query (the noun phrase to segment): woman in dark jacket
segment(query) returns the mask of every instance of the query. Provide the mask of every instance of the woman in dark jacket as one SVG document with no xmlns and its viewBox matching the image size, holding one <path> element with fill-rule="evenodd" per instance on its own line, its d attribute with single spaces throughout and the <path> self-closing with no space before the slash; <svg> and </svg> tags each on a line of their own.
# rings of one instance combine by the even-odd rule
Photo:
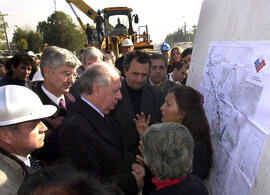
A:
<svg viewBox="0 0 270 195">
<path fill-rule="evenodd" d="M 186 86 L 177 86 L 177 87 L 170 89 L 166 97 L 164 103 L 161 107 L 162 115 L 162 122 L 174 122 L 179 123 L 187 127 L 191 134 L 194 140 L 193 165 L 192 174 L 196 175 L 202 179 L 202 180 L 206 178 L 209 174 L 212 162 L 212 150 L 211 146 L 208 121 L 205 114 L 204 110 L 202 106 L 203 102 L 203 97 L 197 91 L 190 87 Z M 147 120 L 145 123 L 145 117 L 137 115 L 137 120 L 135 120 L 137 129 L 140 135 L 144 132 L 147 126 Z"/>
<path fill-rule="evenodd" d="M 182 125 L 178 123 L 170 122 L 169 123 L 165 122 L 166 123 L 157 124 L 150 126 L 148 130 L 143 134 L 142 139 L 142 146 L 143 150 L 142 152 L 144 161 L 151 171 L 155 177 L 152 180 L 156 187 L 156 191 L 151 192 L 150 195 L 174 195 L 178 194 L 185 195 L 208 195 L 207 190 L 200 178 L 194 175 L 191 175 L 190 172 L 192 168 L 193 154 L 193 140 L 192 136 L 187 128 Z"/>
</svg>

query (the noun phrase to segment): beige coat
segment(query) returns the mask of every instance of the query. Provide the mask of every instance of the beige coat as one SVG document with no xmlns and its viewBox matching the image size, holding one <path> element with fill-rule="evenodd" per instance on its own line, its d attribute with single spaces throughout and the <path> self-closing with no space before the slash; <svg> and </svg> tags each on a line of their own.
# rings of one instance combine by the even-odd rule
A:
<svg viewBox="0 0 270 195">
<path fill-rule="evenodd" d="M 19 188 L 23 181 L 26 174 L 22 167 L 17 161 L 6 155 L 2 153 L 0 153 L 0 194 L 3 195 L 16 195 Z"/>
</svg>

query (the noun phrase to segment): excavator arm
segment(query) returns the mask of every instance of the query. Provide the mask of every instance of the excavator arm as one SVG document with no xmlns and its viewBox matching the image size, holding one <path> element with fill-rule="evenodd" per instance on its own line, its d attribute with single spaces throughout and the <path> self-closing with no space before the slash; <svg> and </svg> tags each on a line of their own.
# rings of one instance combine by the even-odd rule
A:
<svg viewBox="0 0 270 195">
<path fill-rule="evenodd" d="M 75 6 L 85 14 L 91 19 L 94 21 L 96 16 L 98 15 L 96 11 L 93 9 L 87 4 L 82 0 L 66 0 L 66 1 L 72 8 L 72 9 L 78 19 L 77 15 L 74 10 L 71 4 L 73 4 Z"/>
</svg>

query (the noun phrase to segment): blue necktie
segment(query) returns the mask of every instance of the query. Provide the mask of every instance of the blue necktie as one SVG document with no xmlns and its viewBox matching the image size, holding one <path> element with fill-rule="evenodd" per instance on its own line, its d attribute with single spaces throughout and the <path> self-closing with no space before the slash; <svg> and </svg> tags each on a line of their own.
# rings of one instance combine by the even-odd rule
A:
<svg viewBox="0 0 270 195">
<path fill-rule="evenodd" d="M 32 156 L 27 157 L 29 158 L 30 162 L 30 164 L 31 168 L 35 169 L 39 169 L 37 168 L 39 167 L 37 162 L 32 158 Z"/>
</svg>

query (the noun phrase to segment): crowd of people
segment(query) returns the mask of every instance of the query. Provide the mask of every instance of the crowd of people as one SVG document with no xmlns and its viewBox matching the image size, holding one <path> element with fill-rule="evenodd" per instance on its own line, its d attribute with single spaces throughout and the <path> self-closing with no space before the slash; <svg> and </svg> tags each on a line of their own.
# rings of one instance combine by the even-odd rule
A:
<svg viewBox="0 0 270 195">
<path fill-rule="evenodd" d="M 28 53 L 18 53 L 6 62 L 0 62 L 0 179 L 0 191 L 6 194 L 32 195 L 37 194 L 55 194 L 80 195 L 84 194 L 117 195 L 137 195 L 141 190 L 143 195 L 168 194 L 198 194 L 207 195 L 208 193 L 203 181 L 208 177 L 212 162 L 212 151 L 210 139 L 208 122 L 203 109 L 203 97 L 198 91 L 184 84 L 188 73 L 192 48 L 183 51 L 178 47 L 171 48 L 168 44 L 161 45 L 161 53 L 149 54 L 143 51 L 136 51 L 131 40 L 125 38 L 122 42 L 122 57 L 115 59 L 110 51 L 103 53 L 97 48 L 93 46 L 85 48 L 79 59 L 71 51 L 55 46 L 49 46 L 42 54 L 39 65 L 35 63 L 35 58 Z M 38 79 L 32 79 L 39 73 Z"/>
</svg>

